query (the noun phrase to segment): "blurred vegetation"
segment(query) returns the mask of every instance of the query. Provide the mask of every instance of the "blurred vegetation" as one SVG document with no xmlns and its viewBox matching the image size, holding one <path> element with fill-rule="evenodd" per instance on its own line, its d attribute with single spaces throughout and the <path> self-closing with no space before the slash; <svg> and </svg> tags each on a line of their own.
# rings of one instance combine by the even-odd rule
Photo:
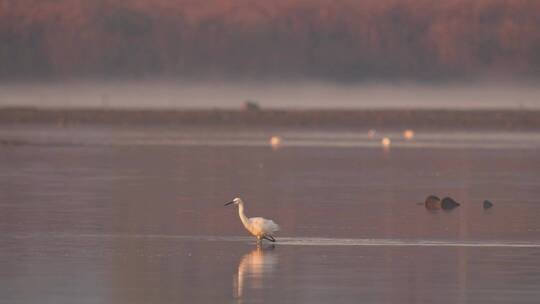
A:
<svg viewBox="0 0 540 304">
<path fill-rule="evenodd" d="M 0 79 L 102 75 L 138 77 L 150 75 L 192 77 L 305 77 L 351 80 L 389 78 L 440 79 L 469 76 L 504 75 L 524 77 L 540 75 L 540 0 L 451 0 L 445 1 L 423 0 L 271 0 L 151 0 L 0 0 Z"/>
</svg>

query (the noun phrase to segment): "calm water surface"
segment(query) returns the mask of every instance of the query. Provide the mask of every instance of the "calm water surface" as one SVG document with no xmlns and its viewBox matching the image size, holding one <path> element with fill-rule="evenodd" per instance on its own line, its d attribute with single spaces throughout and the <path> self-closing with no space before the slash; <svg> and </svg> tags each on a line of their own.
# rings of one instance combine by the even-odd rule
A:
<svg viewBox="0 0 540 304">
<path fill-rule="evenodd" d="M 59 128 L 37 126 L 20 128 L 4 127 L 0 133 L 0 303 L 480 303 L 538 303 L 540 292 L 540 134 L 530 133 L 418 133 L 413 141 L 404 141 L 398 132 L 378 133 L 393 138 L 391 149 L 379 148 L 380 137 L 369 139 L 364 131 L 262 130 L 245 131 L 202 128 L 175 129 L 84 127 Z M 282 228 L 276 245 L 257 248 L 240 223 L 235 208 L 222 204 L 235 196 L 243 196 L 249 216 L 265 216 L 278 222 Z M 453 197 L 463 205 L 453 211 L 428 211 L 420 204 L 428 194 Z M 283 147 L 274 150 L 267 145 L 269 136 L 277 132 L 283 136 Z M 490 199 L 496 206 L 483 211 L 482 200 Z"/>
</svg>

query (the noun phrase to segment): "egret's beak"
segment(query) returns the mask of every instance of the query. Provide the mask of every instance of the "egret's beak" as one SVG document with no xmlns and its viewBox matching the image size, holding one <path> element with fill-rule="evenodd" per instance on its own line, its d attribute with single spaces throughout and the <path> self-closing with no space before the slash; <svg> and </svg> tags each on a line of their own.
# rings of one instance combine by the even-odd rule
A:
<svg viewBox="0 0 540 304">
<path fill-rule="evenodd" d="M 234 201 L 231 201 L 225 204 L 223 205 L 226 206 L 234 203 Z"/>
</svg>

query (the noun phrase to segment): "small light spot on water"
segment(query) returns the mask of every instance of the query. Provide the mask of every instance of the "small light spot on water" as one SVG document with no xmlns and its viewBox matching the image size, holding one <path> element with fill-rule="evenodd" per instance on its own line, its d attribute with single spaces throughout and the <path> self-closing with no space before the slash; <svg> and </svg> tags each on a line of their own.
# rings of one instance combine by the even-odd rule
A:
<svg viewBox="0 0 540 304">
<path fill-rule="evenodd" d="M 279 136 L 278 136 L 275 135 L 270 138 L 270 144 L 273 149 L 276 149 L 280 147 L 282 142 L 282 138 Z"/>
<path fill-rule="evenodd" d="M 413 130 L 409 129 L 408 129 L 403 132 L 403 136 L 406 140 L 410 140 L 414 138 L 415 134 Z"/>
<path fill-rule="evenodd" d="M 390 138 L 386 137 L 384 137 L 383 139 L 382 137 L 381 143 L 383 147 L 389 147 L 391 144 L 391 142 Z"/>
</svg>

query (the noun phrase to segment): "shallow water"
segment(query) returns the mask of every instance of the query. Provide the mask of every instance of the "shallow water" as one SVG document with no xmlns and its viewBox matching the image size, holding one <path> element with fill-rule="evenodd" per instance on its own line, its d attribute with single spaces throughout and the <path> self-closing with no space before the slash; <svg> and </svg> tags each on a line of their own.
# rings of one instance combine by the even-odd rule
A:
<svg viewBox="0 0 540 304">
<path fill-rule="evenodd" d="M 535 133 L 417 133 L 413 141 L 402 140 L 398 131 L 381 133 L 371 140 L 364 131 L 264 130 L 247 131 L 200 128 L 170 129 L 130 129 L 98 127 L 60 128 L 35 126 L 0 130 L 0 156 L 0 303 L 231 303 L 519 303 L 537 303 L 540 292 L 540 136 Z M 244 197 L 248 215 L 272 218 L 282 227 L 276 246 L 257 247 L 241 226 L 234 208 L 222 204 L 235 196 Z M 453 197 L 463 205 L 452 211 L 428 211 L 420 204 L 428 194 Z M 283 145 L 278 150 L 268 147 L 268 136 L 277 132 L 283 137 Z M 380 136 L 390 136 L 393 141 L 389 150 L 379 147 Z M 487 211 L 482 208 L 482 200 L 489 199 L 496 205 Z"/>
</svg>

